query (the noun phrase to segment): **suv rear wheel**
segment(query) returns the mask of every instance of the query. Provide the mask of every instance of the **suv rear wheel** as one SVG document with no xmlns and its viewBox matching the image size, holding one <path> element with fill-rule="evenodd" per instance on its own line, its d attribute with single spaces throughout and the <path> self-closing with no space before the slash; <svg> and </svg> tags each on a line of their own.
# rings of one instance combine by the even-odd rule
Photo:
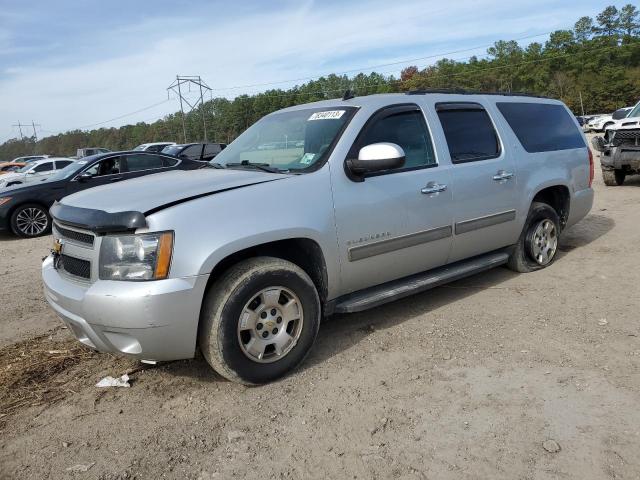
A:
<svg viewBox="0 0 640 480">
<path fill-rule="evenodd" d="M 213 369 L 229 380 L 249 385 L 267 383 L 283 376 L 300 364 L 312 347 L 319 329 L 321 306 L 316 288 L 309 276 L 297 265 L 281 259 L 269 257 L 257 257 L 240 262 L 223 274 L 221 278 L 212 285 L 205 298 L 200 321 L 199 344 L 204 356 Z"/>
<path fill-rule="evenodd" d="M 624 171 L 619 169 L 613 170 L 602 170 L 602 174 L 605 185 L 610 186 L 619 186 L 623 184 L 625 179 L 626 175 Z"/>
<path fill-rule="evenodd" d="M 533 202 L 530 209 L 523 231 L 517 243 L 514 247 L 507 264 L 509 268 L 517 272 L 530 272 L 544 268 L 552 264 L 557 252 L 560 228 L 557 212 L 548 204 L 540 202 Z"/>
<path fill-rule="evenodd" d="M 19 237 L 32 238 L 42 236 L 48 233 L 51 229 L 51 219 L 47 211 L 43 206 L 36 204 L 26 204 L 18 207 L 12 214 L 10 221 L 12 232 Z"/>
</svg>

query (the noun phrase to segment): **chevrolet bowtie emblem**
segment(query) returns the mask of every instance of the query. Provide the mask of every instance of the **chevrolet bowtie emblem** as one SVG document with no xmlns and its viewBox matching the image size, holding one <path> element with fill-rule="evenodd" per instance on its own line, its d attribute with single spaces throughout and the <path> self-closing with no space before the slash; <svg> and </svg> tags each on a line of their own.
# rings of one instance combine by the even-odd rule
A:
<svg viewBox="0 0 640 480">
<path fill-rule="evenodd" d="M 63 243 L 61 240 L 57 239 L 54 242 L 52 250 L 52 253 L 59 255 L 62 253 Z"/>
</svg>

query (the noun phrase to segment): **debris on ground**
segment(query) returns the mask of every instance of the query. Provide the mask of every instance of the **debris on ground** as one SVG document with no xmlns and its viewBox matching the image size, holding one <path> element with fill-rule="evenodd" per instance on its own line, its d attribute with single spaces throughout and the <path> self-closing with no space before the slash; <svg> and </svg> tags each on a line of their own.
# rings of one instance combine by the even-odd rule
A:
<svg viewBox="0 0 640 480">
<path fill-rule="evenodd" d="M 66 471 L 73 472 L 86 472 L 92 467 L 95 465 L 95 461 L 87 464 L 78 464 L 67 468 Z"/>
<path fill-rule="evenodd" d="M 108 376 L 100 380 L 95 386 L 99 388 L 116 387 L 122 387 L 126 388 L 130 387 L 129 381 L 129 377 L 126 373 L 120 377 L 116 378 Z"/>
<path fill-rule="evenodd" d="M 3 367 L 0 371 L 0 411 L 7 414 L 26 406 L 36 406 L 53 403 L 65 397 L 68 393 L 68 388 L 63 381 L 54 382 L 50 381 L 63 372 L 93 356 L 94 352 L 73 339 L 53 340 L 51 332 L 43 335 L 5 347 L 0 350 L 0 363 Z"/>
<path fill-rule="evenodd" d="M 607 319 L 603 318 L 599 320 L 598 323 L 600 326 L 604 326 L 608 324 L 608 323 Z"/>
<path fill-rule="evenodd" d="M 554 440 L 552 439 L 548 439 L 542 443 L 542 446 L 547 452 L 552 453 L 556 453 L 560 451 L 561 449 L 560 445 Z"/>
</svg>

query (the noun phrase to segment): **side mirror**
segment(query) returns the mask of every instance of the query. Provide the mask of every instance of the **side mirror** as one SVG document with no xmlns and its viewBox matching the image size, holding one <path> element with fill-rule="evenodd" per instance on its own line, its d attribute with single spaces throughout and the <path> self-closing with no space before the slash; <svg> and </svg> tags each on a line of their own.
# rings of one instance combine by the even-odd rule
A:
<svg viewBox="0 0 640 480">
<path fill-rule="evenodd" d="M 405 152 L 399 145 L 392 143 L 386 143 L 382 142 L 368 145 L 360 149 L 357 159 L 347 159 L 346 166 L 353 175 L 360 177 L 368 173 L 383 171 L 402 167 L 405 163 Z"/>
<path fill-rule="evenodd" d="M 37 173 L 33 170 L 31 170 L 27 172 L 27 175 L 34 175 Z"/>
<path fill-rule="evenodd" d="M 84 172 L 78 176 L 77 179 L 78 181 L 83 182 L 93 178 L 93 176 L 92 174 L 87 172 Z"/>
</svg>

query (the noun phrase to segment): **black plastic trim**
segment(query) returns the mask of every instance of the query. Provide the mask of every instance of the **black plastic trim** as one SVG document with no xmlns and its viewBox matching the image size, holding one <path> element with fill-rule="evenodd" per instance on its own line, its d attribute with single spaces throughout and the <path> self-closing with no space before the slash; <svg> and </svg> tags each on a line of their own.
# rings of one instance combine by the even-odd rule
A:
<svg viewBox="0 0 640 480">
<path fill-rule="evenodd" d="M 50 214 L 57 222 L 61 224 L 89 230 L 96 233 L 119 232 L 127 232 L 148 226 L 143 212 L 133 211 L 117 212 L 111 213 L 100 210 L 69 206 L 57 202 L 50 208 Z"/>
</svg>

